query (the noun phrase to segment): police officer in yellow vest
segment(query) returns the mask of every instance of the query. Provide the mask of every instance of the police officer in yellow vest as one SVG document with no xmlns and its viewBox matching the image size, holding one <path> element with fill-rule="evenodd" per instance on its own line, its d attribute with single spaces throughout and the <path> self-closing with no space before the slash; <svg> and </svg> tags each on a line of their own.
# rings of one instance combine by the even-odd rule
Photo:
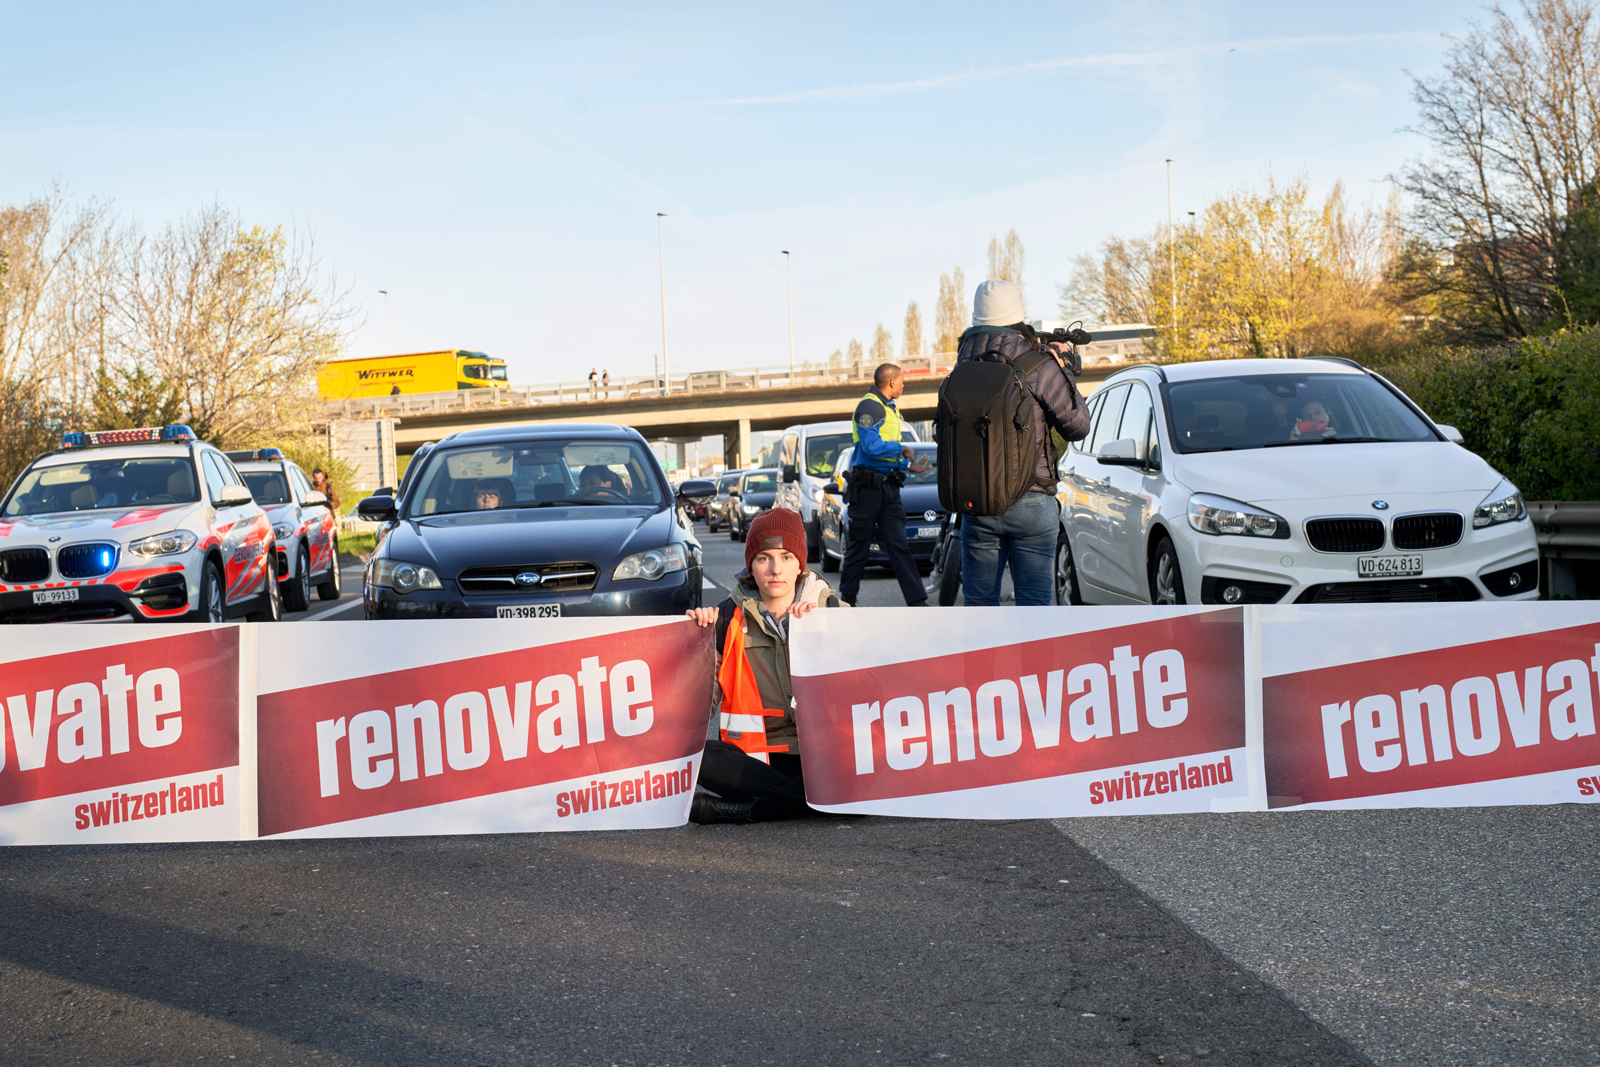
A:
<svg viewBox="0 0 1600 1067">
<path fill-rule="evenodd" d="M 900 367 L 888 362 L 875 369 L 874 386 L 858 403 L 851 422 L 854 445 L 847 490 L 849 528 L 839 591 L 842 601 L 855 605 L 876 526 L 880 542 L 886 547 L 907 605 L 925 606 L 927 596 L 906 538 L 906 516 L 900 493 L 908 469 L 917 474 L 929 469 L 926 459 L 918 459 L 916 466 L 906 466 L 915 457 L 912 450 L 902 444 L 902 421 L 895 402 L 904 392 L 905 381 Z"/>
</svg>

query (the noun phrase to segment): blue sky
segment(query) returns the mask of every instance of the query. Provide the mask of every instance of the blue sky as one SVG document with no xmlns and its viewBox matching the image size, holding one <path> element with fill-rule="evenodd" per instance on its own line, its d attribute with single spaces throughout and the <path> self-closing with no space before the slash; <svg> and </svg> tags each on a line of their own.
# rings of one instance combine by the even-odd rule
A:
<svg viewBox="0 0 1600 1067">
<path fill-rule="evenodd" d="M 598 365 L 617 375 L 648 373 L 661 346 L 655 212 L 665 212 L 668 336 L 673 370 L 787 362 L 784 257 L 792 251 L 798 358 L 821 358 L 882 322 L 898 339 L 907 300 L 918 299 L 929 330 L 939 272 L 963 266 L 970 287 L 983 277 L 988 239 L 1014 226 L 1026 245 L 1029 312 L 1050 316 L 1073 258 L 1111 234 L 1143 231 L 1166 217 L 1164 158 L 1172 157 L 1178 217 L 1233 187 L 1305 174 L 1319 191 L 1342 178 L 1356 199 L 1386 197 L 1385 178 L 1418 150 L 1407 74 L 1437 71 L 1447 41 L 1482 10 L 1467 2 L 1300 4 L 1139 0 L 1120 4 L 690 6 L 580 5 L 0 5 L 9 61 L 0 90 L 0 202 L 14 202 L 60 181 L 75 198 L 101 198 L 152 228 L 210 201 L 309 233 L 364 315 L 350 354 L 384 350 L 383 288 L 390 290 L 392 348 L 476 347 L 509 360 L 513 381 L 573 380 Z"/>
</svg>

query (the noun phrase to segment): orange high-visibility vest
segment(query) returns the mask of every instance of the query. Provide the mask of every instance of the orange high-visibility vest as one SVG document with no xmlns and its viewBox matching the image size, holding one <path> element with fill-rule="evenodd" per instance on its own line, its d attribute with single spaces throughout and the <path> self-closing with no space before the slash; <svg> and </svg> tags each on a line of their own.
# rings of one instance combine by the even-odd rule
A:
<svg viewBox="0 0 1600 1067">
<path fill-rule="evenodd" d="M 785 711 L 764 708 L 752 668 L 745 654 L 743 617 L 735 617 L 728 626 L 718 678 L 722 693 L 720 716 L 721 738 L 764 763 L 770 763 L 767 752 L 789 752 L 788 745 L 767 745 L 764 717 L 784 718 Z"/>
</svg>

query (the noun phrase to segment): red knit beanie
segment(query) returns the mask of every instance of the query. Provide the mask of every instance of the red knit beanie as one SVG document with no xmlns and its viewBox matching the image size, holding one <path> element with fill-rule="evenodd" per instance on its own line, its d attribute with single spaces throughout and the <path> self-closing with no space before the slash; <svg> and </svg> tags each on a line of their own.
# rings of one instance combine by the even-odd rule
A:
<svg viewBox="0 0 1600 1067">
<path fill-rule="evenodd" d="M 744 555 L 746 570 L 749 571 L 756 556 L 764 551 L 781 548 L 795 555 L 804 571 L 807 558 L 807 549 L 804 525 L 800 515 L 792 510 L 781 508 L 771 508 L 757 515 L 749 525 L 745 542 Z"/>
</svg>

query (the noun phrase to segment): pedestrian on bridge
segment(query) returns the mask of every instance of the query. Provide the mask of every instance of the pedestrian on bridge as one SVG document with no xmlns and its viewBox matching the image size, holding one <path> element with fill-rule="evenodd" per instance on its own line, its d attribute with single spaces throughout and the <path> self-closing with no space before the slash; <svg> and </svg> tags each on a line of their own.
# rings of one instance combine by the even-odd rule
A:
<svg viewBox="0 0 1600 1067">
<path fill-rule="evenodd" d="M 855 605 L 876 530 L 887 551 L 907 606 L 925 606 L 928 598 L 906 536 L 906 515 L 900 492 L 907 472 L 922 473 L 928 469 L 928 462 L 902 443 L 902 421 L 895 401 L 904 393 L 905 381 L 901 368 L 891 362 L 876 367 L 873 387 L 859 402 L 851 419 L 854 450 L 848 474 L 848 540 L 843 559 L 840 594 L 846 604 Z"/>
<path fill-rule="evenodd" d="M 589 387 L 589 392 L 591 400 L 596 399 L 597 389 L 598 368 L 592 367 L 587 379 Z"/>
</svg>

